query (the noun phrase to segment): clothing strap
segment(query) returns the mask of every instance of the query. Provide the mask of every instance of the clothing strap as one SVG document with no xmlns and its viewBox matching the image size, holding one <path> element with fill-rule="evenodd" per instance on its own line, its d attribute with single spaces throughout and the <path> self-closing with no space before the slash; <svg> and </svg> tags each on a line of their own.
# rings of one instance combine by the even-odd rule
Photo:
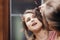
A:
<svg viewBox="0 0 60 40">
<path fill-rule="evenodd" d="M 47 40 L 55 40 L 56 34 L 56 32 L 54 31 L 50 31 L 49 34 L 49 39 Z"/>
</svg>

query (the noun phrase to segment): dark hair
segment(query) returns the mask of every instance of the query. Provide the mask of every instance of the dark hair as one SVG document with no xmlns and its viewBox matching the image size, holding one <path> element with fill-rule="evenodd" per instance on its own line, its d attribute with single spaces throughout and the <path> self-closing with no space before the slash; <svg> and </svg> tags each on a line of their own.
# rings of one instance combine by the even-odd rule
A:
<svg viewBox="0 0 60 40">
<path fill-rule="evenodd" d="M 58 31 L 60 31 L 60 0 L 48 0 L 46 3 L 46 7 L 49 7 L 44 9 L 46 9 L 46 11 L 44 10 L 46 14 L 45 14 L 50 26 L 50 29 Z M 52 9 L 51 10 L 51 8 L 52 8 Z M 48 9 L 49 9 L 49 10 L 48 11 Z M 48 14 L 48 15 L 47 16 L 47 14 Z"/>
<path fill-rule="evenodd" d="M 50 20 L 50 24 L 48 25 L 51 25 L 51 28 L 57 31 L 60 31 L 60 10 L 58 8 L 57 10 L 52 12 L 50 16 L 52 17 L 49 17 L 48 15 L 47 19 L 49 20 L 48 23 Z"/>
</svg>

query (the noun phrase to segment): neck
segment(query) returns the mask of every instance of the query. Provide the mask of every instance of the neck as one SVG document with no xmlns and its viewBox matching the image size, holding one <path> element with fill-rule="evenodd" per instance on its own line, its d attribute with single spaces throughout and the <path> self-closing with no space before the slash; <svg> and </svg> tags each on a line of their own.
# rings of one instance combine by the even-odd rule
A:
<svg viewBox="0 0 60 40">
<path fill-rule="evenodd" d="M 48 35 L 48 34 L 47 30 L 45 30 L 41 29 L 40 31 L 36 32 L 34 32 L 35 37 L 36 35 L 36 40 L 41 40 L 39 39 L 43 40 L 42 39 L 46 40 Z"/>
</svg>

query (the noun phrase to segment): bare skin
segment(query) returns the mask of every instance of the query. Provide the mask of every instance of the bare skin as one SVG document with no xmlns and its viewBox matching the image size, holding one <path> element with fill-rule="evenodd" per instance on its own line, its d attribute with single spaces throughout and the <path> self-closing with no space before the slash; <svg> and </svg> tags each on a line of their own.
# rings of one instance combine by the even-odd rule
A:
<svg viewBox="0 0 60 40">
<path fill-rule="evenodd" d="M 34 33 L 36 36 L 36 40 L 47 40 L 48 38 L 48 34 L 46 30 L 41 29 L 40 32 L 36 32 Z"/>
</svg>

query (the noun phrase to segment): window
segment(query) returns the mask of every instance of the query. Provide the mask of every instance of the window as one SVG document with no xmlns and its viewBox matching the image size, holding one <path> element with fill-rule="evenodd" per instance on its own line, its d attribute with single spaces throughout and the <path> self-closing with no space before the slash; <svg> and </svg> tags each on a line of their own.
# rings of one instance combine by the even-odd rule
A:
<svg viewBox="0 0 60 40">
<path fill-rule="evenodd" d="M 21 16 L 24 12 L 26 9 L 31 9 L 32 7 L 32 9 L 36 7 L 36 3 L 35 5 L 34 0 L 10 0 L 10 40 L 25 40 L 24 32 L 21 32 L 23 29 L 22 23 Z M 40 4 L 39 5 L 41 4 L 41 0 L 36 1 Z"/>
</svg>

